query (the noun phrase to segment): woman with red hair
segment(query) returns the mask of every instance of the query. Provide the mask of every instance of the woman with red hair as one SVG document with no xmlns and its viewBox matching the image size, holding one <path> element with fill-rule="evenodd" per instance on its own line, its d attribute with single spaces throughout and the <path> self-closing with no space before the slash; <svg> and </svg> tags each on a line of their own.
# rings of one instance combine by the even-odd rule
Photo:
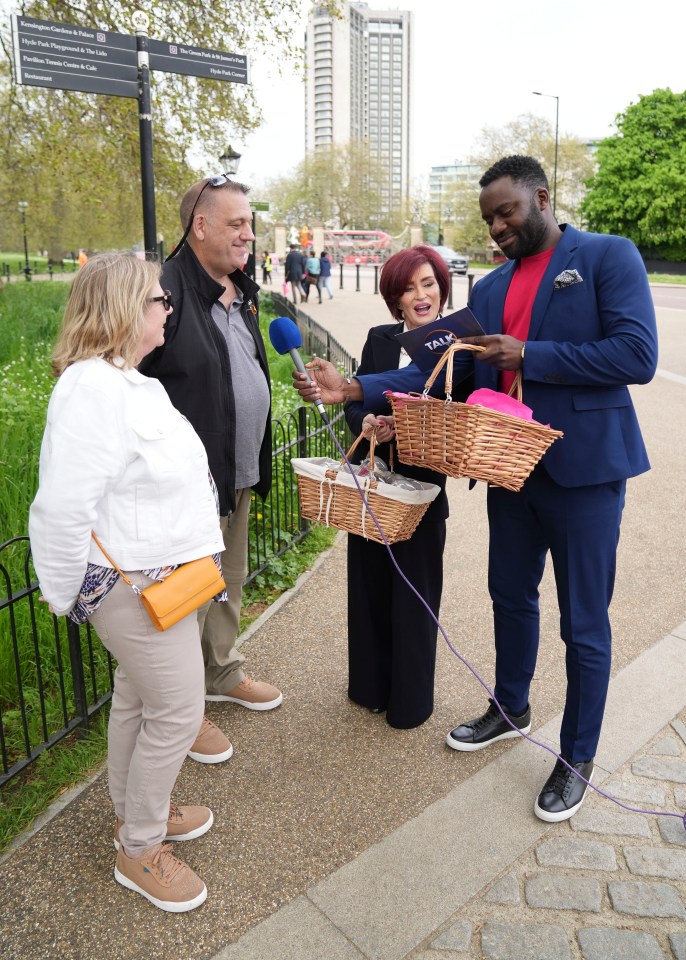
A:
<svg viewBox="0 0 686 960">
<path fill-rule="evenodd" d="M 350 533 L 348 540 L 348 605 L 349 699 L 376 713 L 386 712 L 387 722 L 393 727 L 406 729 L 421 725 L 433 712 L 437 628 L 435 619 L 402 579 L 383 545 Z M 371 374 L 404 367 L 411 362 L 395 335 L 435 321 L 441 314 L 450 290 L 450 276 L 442 258 L 430 247 L 418 246 L 395 253 L 382 267 L 379 290 L 395 322 L 370 328 L 356 375 Z M 394 544 L 391 548 L 397 564 L 427 603 L 434 616 L 438 616 L 442 590 L 444 550 L 448 509 L 444 474 L 402 464 L 398 470 L 406 476 L 441 486 L 440 495 L 432 502 L 411 538 Z M 376 456 L 388 463 L 390 444 L 394 442 L 393 417 L 367 413 L 361 401 L 345 403 L 346 420 L 355 435 L 377 429 Z M 355 453 L 358 462 L 367 455 L 368 444 L 362 442 Z M 453 399 L 465 399 L 468 389 Z"/>
</svg>

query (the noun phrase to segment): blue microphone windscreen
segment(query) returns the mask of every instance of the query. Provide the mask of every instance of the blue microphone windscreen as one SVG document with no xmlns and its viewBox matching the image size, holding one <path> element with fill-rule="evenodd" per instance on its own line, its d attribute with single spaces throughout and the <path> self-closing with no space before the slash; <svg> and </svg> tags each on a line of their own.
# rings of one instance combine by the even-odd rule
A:
<svg viewBox="0 0 686 960">
<path fill-rule="evenodd" d="M 271 343 L 274 348 L 278 353 L 283 355 L 288 353 L 292 349 L 299 349 L 302 345 L 302 338 L 300 330 L 293 320 L 287 317 L 276 317 L 270 324 L 269 329 L 269 335 Z"/>
</svg>

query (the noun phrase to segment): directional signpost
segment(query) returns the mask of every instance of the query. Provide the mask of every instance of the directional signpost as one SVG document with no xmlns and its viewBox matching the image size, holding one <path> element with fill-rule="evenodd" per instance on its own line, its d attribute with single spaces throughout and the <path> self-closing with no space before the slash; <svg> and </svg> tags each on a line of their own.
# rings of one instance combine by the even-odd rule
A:
<svg viewBox="0 0 686 960">
<path fill-rule="evenodd" d="M 38 86 L 114 95 L 134 98 L 138 96 L 138 66 L 135 36 L 59 24 L 19 15 L 12 15 L 16 78 L 18 83 Z"/>
<path fill-rule="evenodd" d="M 246 56 L 202 48 L 185 43 L 169 43 L 148 39 L 149 17 L 141 11 L 136 11 L 131 18 L 137 35 L 122 34 L 42 20 L 17 14 L 11 15 L 16 81 L 21 84 L 135 98 L 139 100 L 139 119 L 145 252 L 155 257 L 157 248 L 152 151 L 152 119 L 149 72 L 155 70 L 230 82 L 249 83 L 249 64 Z"/>
<path fill-rule="evenodd" d="M 247 57 L 198 47 L 182 43 L 167 43 L 151 39 L 149 43 L 150 69 L 232 82 L 249 83 L 249 71 Z"/>
</svg>

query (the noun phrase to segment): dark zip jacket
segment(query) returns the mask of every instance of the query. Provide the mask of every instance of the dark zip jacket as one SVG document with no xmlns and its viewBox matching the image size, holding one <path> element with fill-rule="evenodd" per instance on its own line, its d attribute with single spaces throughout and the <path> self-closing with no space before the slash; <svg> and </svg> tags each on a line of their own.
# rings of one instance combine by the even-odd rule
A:
<svg viewBox="0 0 686 960">
<path fill-rule="evenodd" d="M 211 316 L 211 307 L 226 289 L 206 272 L 189 246 L 185 244 L 176 256 L 163 267 L 161 285 L 171 292 L 174 310 L 167 322 L 165 333 L 165 344 L 144 358 L 138 368 L 143 374 L 159 379 L 167 391 L 173 404 L 191 423 L 205 446 L 211 471 L 218 488 L 221 515 L 226 516 L 235 509 L 235 450 L 236 412 L 232 386 L 230 357 L 226 342 Z M 241 314 L 255 342 L 259 362 L 268 384 L 270 380 L 264 343 L 259 329 L 257 295 L 259 288 L 242 270 L 236 270 L 230 278 L 244 296 Z M 259 458 L 259 482 L 252 488 L 263 497 L 270 491 L 272 474 L 271 409 L 266 420 Z"/>
</svg>

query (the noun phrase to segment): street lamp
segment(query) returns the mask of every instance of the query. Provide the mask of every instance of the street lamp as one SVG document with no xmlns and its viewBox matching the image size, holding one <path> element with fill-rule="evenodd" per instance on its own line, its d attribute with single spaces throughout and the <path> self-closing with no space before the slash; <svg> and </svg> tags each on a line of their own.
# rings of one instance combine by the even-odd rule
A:
<svg viewBox="0 0 686 960">
<path fill-rule="evenodd" d="M 237 173 L 240 160 L 242 155 L 233 150 L 231 146 L 229 145 L 218 159 L 222 167 L 222 172 L 234 175 Z"/>
<path fill-rule="evenodd" d="M 240 160 L 242 155 L 236 151 L 229 145 L 218 159 L 222 167 L 223 172 L 233 175 L 237 173 Z M 252 212 L 252 231 L 253 235 L 252 248 L 252 265 L 246 264 L 246 271 L 254 281 L 256 274 L 256 217 L 254 209 Z"/>
<path fill-rule="evenodd" d="M 556 203 L 556 188 L 557 178 L 558 156 L 559 128 L 559 96 L 533 91 L 533 94 L 545 97 L 554 98 L 556 101 L 556 114 L 555 137 L 554 171 L 553 184 L 553 214 L 555 217 Z"/>
<path fill-rule="evenodd" d="M 18 201 L 18 207 L 20 214 L 21 212 L 25 259 L 24 274 L 27 281 L 31 280 L 31 271 L 29 263 L 26 224 L 26 210 L 29 204 L 25 201 Z"/>
</svg>

